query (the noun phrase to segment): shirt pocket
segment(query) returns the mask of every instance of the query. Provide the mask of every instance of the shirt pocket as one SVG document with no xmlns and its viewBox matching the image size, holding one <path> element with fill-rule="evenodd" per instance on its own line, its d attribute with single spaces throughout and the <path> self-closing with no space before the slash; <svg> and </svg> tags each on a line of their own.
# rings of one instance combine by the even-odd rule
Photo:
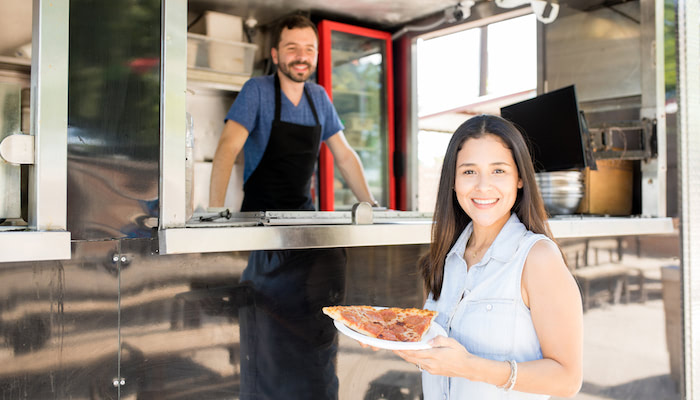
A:
<svg viewBox="0 0 700 400">
<path fill-rule="evenodd" d="M 515 322 L 516 302 L 511 299 L 484 299 L 466 302 L 461 318 L 453 322 L 453 332 L 458 341 L 464 345 L 469 352 L 480 357 L 495 360 L 505 360 L 512 354 L 515 331 Z"/>
</svg>

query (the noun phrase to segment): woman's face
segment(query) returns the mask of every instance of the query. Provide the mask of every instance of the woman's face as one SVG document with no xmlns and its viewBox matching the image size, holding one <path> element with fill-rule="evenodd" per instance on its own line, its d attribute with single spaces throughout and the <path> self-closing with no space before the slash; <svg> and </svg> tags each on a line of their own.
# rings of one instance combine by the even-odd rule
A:
<svg viewBox="0 0 700 400">
<path fill-rule="evenodd" d="M 454 189 L 460 206 L 474 222 L 475 225 L 490 226 L 497 222 L 504 222 L 510 217 L 510 213 L 517 197 L 517 190 L 523 186 L 511 151 L 499 137 L 491 134 L 487 134 L 479 138 L 472 138 L 465 141 L 457 155 L 456 170 Z"/>
</svg>

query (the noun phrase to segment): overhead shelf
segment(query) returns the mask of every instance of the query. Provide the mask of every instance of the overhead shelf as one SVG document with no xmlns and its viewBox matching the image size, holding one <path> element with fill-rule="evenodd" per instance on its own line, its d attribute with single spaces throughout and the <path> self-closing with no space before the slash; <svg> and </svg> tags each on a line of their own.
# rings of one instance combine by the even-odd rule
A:
<svg viewBox="0 0 700 400">
<path fill-rule="evenodd" d="M 196 89 L 200 88 L 204 89 L 239 92 L 243 85 L 249 78 L 249 76 L 224 73 L 193 68 L 187 68 L 187 86 L 191 89 Z"/>
</svg>

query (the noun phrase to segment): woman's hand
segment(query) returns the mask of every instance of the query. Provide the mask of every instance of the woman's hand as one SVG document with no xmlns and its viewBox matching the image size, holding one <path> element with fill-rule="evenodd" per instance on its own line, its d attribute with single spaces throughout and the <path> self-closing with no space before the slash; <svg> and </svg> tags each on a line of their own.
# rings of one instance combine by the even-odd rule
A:
<svg viewBox="0 0 700 400">
<path fill-rule="evenodd" d="M 457 340 L 443 336 L 437 336 L 428 343 L 433 347 L 425 350 L 394 350 L 394 353 L 405 360 L 434 375 L 439 375 L 451 377 L 467 377 L 466 373 L 469 360 L 475 358 Z"/>
</svg>

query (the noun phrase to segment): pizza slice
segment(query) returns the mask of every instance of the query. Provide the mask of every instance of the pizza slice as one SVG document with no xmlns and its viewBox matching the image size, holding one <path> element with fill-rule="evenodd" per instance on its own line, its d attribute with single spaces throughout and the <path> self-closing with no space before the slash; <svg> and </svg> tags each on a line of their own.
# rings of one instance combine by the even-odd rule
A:
<svg viewBox="0 0 700 400">
<path fill-rule="evenodd" d="M 429 329 L 432 322 L 437 315 L 435 311 L 413 308 L 377 308 L 369 306 L 334 306 L 322 308 L 325 314 L 354 330 L 368 336 L 385 340 L 408 342 L 419 342 Z"/>
</svg>

